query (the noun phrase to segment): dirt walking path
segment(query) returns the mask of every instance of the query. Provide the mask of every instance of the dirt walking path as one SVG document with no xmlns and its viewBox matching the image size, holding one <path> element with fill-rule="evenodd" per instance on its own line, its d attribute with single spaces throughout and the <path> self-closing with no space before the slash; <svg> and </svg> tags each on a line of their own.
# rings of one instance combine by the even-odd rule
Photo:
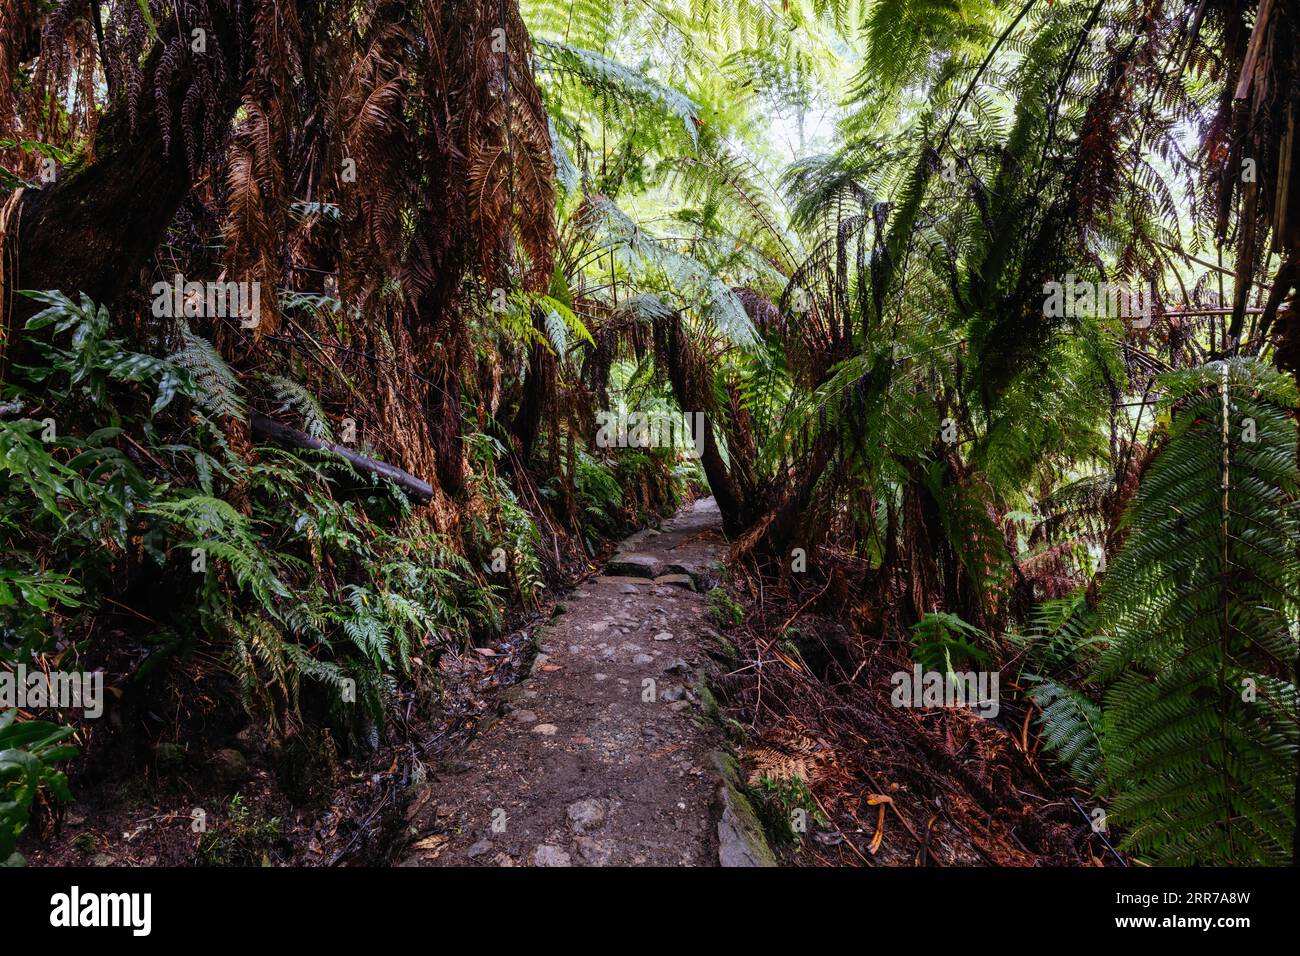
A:
<svg viewBox="0 0 1300 956">
<path fill-rule="evenodd" d="M 752 862 L 743 843 L 735 839 L 735 817 L 714 761 L 721 733 L 707 715 L 712 700 L 699 681 L 714 666 L 708 656 L 719 638 L 710 621 L 704 592 L 715 583 L 724 545 L 716 502 L 704 498 L 684 508 L 658 530 L 644 530 L 628 539 L 600 575 L 571 592 L 561 613 L 536 631 L 539 652 L 529 677 L 506 692 L 506 711 L 447 768 L 439 771 L 415 801 L 413 846 L 403 865 L 581 866 L 586 865 L 713 865 Z"/>
</svg>

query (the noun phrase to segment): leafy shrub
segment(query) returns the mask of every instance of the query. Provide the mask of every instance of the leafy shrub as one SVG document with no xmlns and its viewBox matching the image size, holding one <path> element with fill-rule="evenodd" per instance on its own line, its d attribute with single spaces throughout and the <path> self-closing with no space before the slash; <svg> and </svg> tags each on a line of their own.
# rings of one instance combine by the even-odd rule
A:
<svg viewBox="0 0 1300 956">
<path fill-rule="evenodd" d="M 507 570 L 516 592 L 525 603 L 533 603 L 544 582 L 539 554 L 541 535 L 534 520 L 521 505 L 514 491 L 498 472 L 497 463 L 506 451 L 497 439 L 478 431 L 465 437 L 476 470 L 470 480 L 472 491 L 487 507 L 487 513 L 471 509 L 469 520 L 470 538 L 475 549 L 486 558 L 483 563 L 485 573 L 494 574 L 491 557 L 499 547 L 507 558 Z"/>
<path fill-rule="evenodd" d="M 249 707 L 274 722 L 298 717 L 302 678 L 329 689 L 330 712 L 346 723 L 360 718 L 346 707 L 353 690 L 369 721 L 381 722 L 397 676 L 409 677 L 416 649 L 465 638 L 474 629 L 499 627 L 499 598 L 479 582 L 470 564 L 422 519 L 411 515 L 406 498 L 389 482 L 362 478 L 334 453 L 258 448 L 255 468 L 230 449 L 225 433 L 228 420 L 247 413 L 240 382 L 211 345 L 182 326 L 180 351 L 167 360 L 134 352 L 109 335 L 108 312 L 87 300 L 43 292 L 34 296 L 47 307 L 27 323 L 28 336 L 44 363 L 18 371 L 40 397 L 16 387 L 16 403 L 36 410 L 30 417 L 0 420 L 0 530 L 9 559 L 0 575 L 0 652 L 11 665 L 54 650 L 51 636 L 60 630 L 82 645 L 90 634 L 100 602 L 113 595 L 125 563 L 165 581 L 176 597 L 160 630 L 161 644 L 141 668 L 141 674 L 167 653 L 185 649 L 197 632 L 229 647 L 229 660 Z M 309 393 L 276 380 L 276 398 L 310 418 L 321 411 Z M 155 424 L 179 399 L 189 404 L 185 420 Z M 163 430 L 181 435 L 184 441 L 163 441 Z"/>
<path fill-rule="evenodd" d="M 73 729 L 35 720 L 16 723 L 17 709 L 0 714 L 0 866 L 21 866 L 24 860 L 14 847 L 28 823 L 31 809 L 38 793 L 45 788 L 61 800 L 72 800 L 64 774 L 52 765 L 76 755 L 76 748 L 61 743 L 73 734 Z"/>
<path fill-rule="evenodd" d="M 971 663 L 986 664 L 990 661 L 990 654 L 977 644 L 986 638 L 982 631 L 953 614 L 940 611 L 924 614 L 912 629 L 913 658 L 927 671 L 945 674 L 955 674 Z"/>
<path fill-rule="evenodd" d="M 281 820 L 277 817 L 257 817 L 247 805 L 242 795 L 236 794 L 230 801 L 226 820 L 204 832 L 199 842 L 198 859 L 205 866 L 246 866 L 269 865 L 269 851 L 281 832 Z"/>
</svg>

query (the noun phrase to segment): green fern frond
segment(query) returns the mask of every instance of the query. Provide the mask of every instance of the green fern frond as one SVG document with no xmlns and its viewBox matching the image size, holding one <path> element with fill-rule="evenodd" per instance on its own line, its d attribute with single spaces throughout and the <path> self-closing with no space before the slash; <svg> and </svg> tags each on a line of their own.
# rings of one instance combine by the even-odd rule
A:
<svg viewBox="0 0 1300 956">
<path fill-rule="evenodd" d="M 1296 754 L 1300 739 L 1296 723 L 1296 689 L 1289 679 L 1296 655 L 1300 525 L 1293 505 L 1300 487 L 1295 461 L 1294 387 L 1278 373 L 1250 360 L 1238 359 L 1177 373 L 1166 378 L 1172 415 L 1166 444 L 1149 469 L 1124 518 L 1130 537 L 1106 574 L 1098 628 L 1110 641 L 1098 673 L 1106 683 L 1104 749 L 1119 792 L 1113 807 L 1115 819 L 1130 830 L 1125 845 L 1167 863 L 1276 864 L 1290 859 Z"/>
<path fill-rule="evenodd" d="M 300 415 L 304 431 L 315 438 L 333 441 L 333 435 L 327 416 L 316 397 L 304 385 L 279 376 L 270 375 L 262 377 L 272 388 L 276 401 L 280 403 L 277 413 L 292 409 Z"/>
<path fill-rule="evenodd" d="M 1073 778 L 1095 793 L 1102 794 L 1106 789 L 1106 779 L 1103 767 L 1101 739 L 1103 721 L 1101 708 L 1079 691 L 1048 679 L 1025 674 L 1023 679 L 1030 684 L 1029 695 L 1041 712 L 1038 719 L 1044 742 L 1044 749 L 1065 766 Z"/>
<path fill-rule="evenodd" d="M 652 80 L 641 72 L 591 50 L 561 42 L 535 38 L 534 42 L 539 54 L 539 70 L 543 73 L 562 73 L 579 79 L 587 88 L 650 107 L 679 121 L 692 143 L 698 143 L 699 106 L 678 90 Z"/>
<path fill-rule="evenodd" d="M 210 342 L 192 333 L 185 323 L 180 328 L 182 340 L 182 348 L 168 359 L 171 363 L 187 372 L 192 378 L 198 390 L 196 398 L 200 406 L 210 414 L 218 418 L 229 417 L 242 419 L 247 414 L 237 378 Z"/>
</svg>

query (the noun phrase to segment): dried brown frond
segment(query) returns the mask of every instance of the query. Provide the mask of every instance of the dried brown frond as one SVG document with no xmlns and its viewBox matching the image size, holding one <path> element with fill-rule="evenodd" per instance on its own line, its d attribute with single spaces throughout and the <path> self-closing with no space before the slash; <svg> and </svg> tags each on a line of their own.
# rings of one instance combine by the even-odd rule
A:
<svg viewBox="0 0 1300 956">
<path fill-rule="evenodd" d="M 757 786 L 765 779 L 780 783 L 795 779 L 809 785 L 819 783 L 836 761 L 832 750 L 808 734 L 797 720 L 791 719 L 767 729 L 760 741 L 741 750 L 741 762 L 748 772 L 748 785 Z"/>
</svg>

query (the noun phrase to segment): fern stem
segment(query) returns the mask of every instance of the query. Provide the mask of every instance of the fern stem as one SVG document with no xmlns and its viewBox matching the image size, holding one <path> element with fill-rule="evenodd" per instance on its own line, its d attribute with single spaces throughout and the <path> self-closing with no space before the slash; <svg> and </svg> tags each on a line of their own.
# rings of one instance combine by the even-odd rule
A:
<svg viewBox="0 0 1300 956">
<path fill-rule="evenodd" d="M 1229 526 L 1230 455 L 1229 382 L 1229 363 L 1225 360 L 1221 366 L 1220 386 L 1222 463 L 1221 478 L 1221 568 L 1220 608 L 1222 624 L 1218 680 L 1220 693 L 1225 692 L 1227 685 L 1227 665 L 1230 651 L 1231 631 L 1229 616 L 1229 577 L 1231 570 L 1229 554 L 1230 541 Z M 1224 828 L 1230 854 L 1235 855 L 1232 830 L 1231 788 L 1224 788 Z M 1226 768 L 1228 758 L 1227 709 L 1221 705 L 1218 709 L 1221 750 L 1219 756 Z"/>
</svg>

